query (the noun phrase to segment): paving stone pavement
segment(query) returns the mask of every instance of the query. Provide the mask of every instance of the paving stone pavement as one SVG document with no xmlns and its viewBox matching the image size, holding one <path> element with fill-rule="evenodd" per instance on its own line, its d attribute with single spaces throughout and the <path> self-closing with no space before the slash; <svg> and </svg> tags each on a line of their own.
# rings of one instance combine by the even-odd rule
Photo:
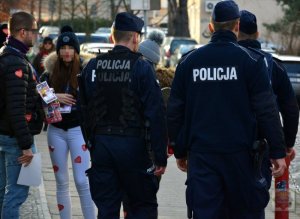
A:
<svg viewBox="0 0 300 219">
<path fill-rule="evenodd" d="M 43 184 L 39 187 L 32 187 L 28 198 L 21 208 L 21 212 L 20 219 L 59 219 L 58 209 L 57 211 L 55 180 L 49 155 L 45 131 L 35 138 L 37 147 L 42 156 L 42 162 Z M 185 192 L 185 185 L 184 185 L 186 174 L 177 169 L 175 160 L 172 156 L 168 162 L 168 167 L 166 172 L 162 178 L 158 195 L 159 209 L 159 215 L 158 219 L 186 219 Z M 80 203 L 74 182 L 71 167 L 69 167 L 70 177 L 70 190 L 73 208 L 72 213 L 73 214 L 72 219 L 83 219 L 81 211 Z M 300 219 L 300 194 L 296 195 L 297 203 L 294 204 L 295 207 L 291 213 L 289 219 Z M 266 210 L 266 219 L 274 219 L 274 212 L 272 206 L 272 199 Z"/>
</svg>

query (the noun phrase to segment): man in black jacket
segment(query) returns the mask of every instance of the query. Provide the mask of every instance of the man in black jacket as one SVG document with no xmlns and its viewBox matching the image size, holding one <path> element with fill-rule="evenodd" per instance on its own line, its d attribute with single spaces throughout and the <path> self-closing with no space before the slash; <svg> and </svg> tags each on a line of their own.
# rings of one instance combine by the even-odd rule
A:
<svg viewBox="0 0 300 219">
<path fill-rule="evenodd" d="M 142 59 L 141 55 L 137 53 L 141 32 L 144 22 L 136 16 L 127 12 L 117 13 L 112 33 L 115 45 L 111 52 L 101 55 L 90 61 L 82 72 L 83 86 L 79 88 L 82 96 L 86 101 L 87 110 L 83 120 L 91 134 L 90 140 L 91 144 L 91 157 L 92 167 L 86 172 L 89 178 L 91 195 L 99 211 L 98 219 L 113 219 L 120 218 L 120 205 L 125 193 L 127 195 L 129 207 L 126 218 L 143 219 L 156 219 L 158 214 L 157 207 L 158 176 L 164 174 L 167 163 L 167 132 L 165 122 L 165 115 L 162 96 L 159 86 L 155 79 L 153 68 L 149 63 Z M 150 142 L 153 155 L 149 156 L 148 142 Z"/>
<path fill-rule="evenodd" d="M 287 73 L 283 66 L 273 58 L 271 54 L 268 53 L 261 50 L 261 44 L 257 39 L 259 34 L 257 29 L 256 16 L 250 12 L 242 9 L 241 13 L 239 34 L 238 37 L 238 43 L 243 46 L 251 50 L 255 50 L 263 54 L 266 58 L 268 65 L 268 73 L 270 81 L 272 85 L 273 91 L 276 97 L 278 108 L 282 116 L 283 130 L 288 154 L 293 150 L 298 129 L 299 115 L 299 110 L 296 97 L 290 81 L 288 77 Z"/>
<path fill-rule="evenodd" d="M 22 164 L 29 165 L 33 157 L 32 146 L 33 148 L 33 135 L 39 133 L 41 129 L 42 121 L 40 111 L 39 97 L 36 91 L 36 79 L 33 68 L 25 56 L 31 46 L 32 47 L 38 32 L 36 21 L 33 16 L 25 12 L 17 12 L 11 16 L 8 23 L 10 35 L 5 44 L 0 51 L 0 97 L 1 101 L 0 106 L 0 183 L 0 212 L 1 218 L 19 218 L 19 211 L 20 205 L 27 199 L 29 187 L 22 185 L 18 185 L 17 181 Z"/>
<path fill-rule="evenodd" d="M 224 218 L 237 219 L 258 219 L 268 202 L 269 198 L 266 182 L 255 177 L 256 170 L 251 152 L 253 143 L 256 139 L 256 120 L 261 125 L 266 137 L 270 144 L 270 156 L 274 165 L 272 173 L 275 178 L 282 175 L 286 167 L 284 158 L 286 154 L 282 130 L 280 126 L 280 121 L 274 98 L 267 75 L 267 71 L 263 56 L 249 51 L 238 45 L 237 40 L 240 14 L 238 7 L 234 1 L 221 1 L 216 4 L 212 14 L 210 28 L 213 33 L 210 43 L 189 53 L 177 67 L 172 85 L 167 111 L 169 140 L 174 147 L 174 153 L 179 169 L 186 172 L 188 166 L 186 199 L 187 204 L 195 219 L 203 218 L 207 219 Z"/>
<path fill-rule="evenodd" d="M 273 91 L 276 96 L 277 103 L 279 111 L 282 117 L 282 122 L 283 130 L 285 141 L 285 146 L 287 151 L 287 155 L 291 155 L 292 160 L 294 155 L 293 148 L 298 130 L 299 116 L 299 110 L 296 97 L 290 81 L 286 71 L 283 66 L 272 57 L 272 55 L 262 50 L 261 49 L 261 44 L 257 39 L 259 34 L 257 28 L 257 23 L 256 16 L 250 12 L 245 10 L 241 10 L 240 26 L 238 40 L 240 45 L 245 47 L 252 51 L 263 54 L 267 63 L 269 80 L 271 81 Z M 270 168 L 272 165 L 268 158 L 268 154 L 267 152 L 264 161 L 263 159 L 262 172 L 268 183 L 268 186 L 270 189 L 272 176 Z M 259 132 L 258 138 L 265 138 Z"/>
</svg>

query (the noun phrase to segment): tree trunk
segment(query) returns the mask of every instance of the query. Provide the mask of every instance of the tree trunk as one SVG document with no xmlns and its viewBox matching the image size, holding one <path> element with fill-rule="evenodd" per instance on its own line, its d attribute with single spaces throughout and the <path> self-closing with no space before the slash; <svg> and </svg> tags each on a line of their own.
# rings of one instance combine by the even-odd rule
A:
<svg viewBox="0 0 300 219">
<path fill-rule="evenodd" d="M 38 9 L 38 21 L 40 27 L 41 22 L 41 18 L 42 4 L 42 0 L 39 0 Z"/>
<path fill-rule="evenodd" d="M 175 25 L 176 27 L 175 22 L 177 6 L 177 1 L 175 0 L 168 0 L 168 35 L 173 36 L 175 35 Z"/>
<path fill-rule="evenodd" d="M 72 0 L 71 3 L 71 25 L 72 27 L 73 23 L 75 15 L 75 0 Z"/>
<path fill-rule="evenodd" d="M 34 13 L 35 7 L 35 0 L 31 0 L 30 11 L 30 12 L 33 16 Z"/>
<path fill-rule="evenodd" d="M 62 7 L 62 0 L 58 0 L 58 17 L 59 25 L 61 25 L 61 21 Z"/>
<path fill-rule="evenodd" d="M 116 14 L 115 13 L 115 1 L 114 0 L 110 0 L 111 15 L 111 20 L 114 20 Z"/>
<path fill-rule="evenodd" d="M 90 17 L 88 5 L 88 1 L 86 0 L 84 0 L 85 15 L 85 19 L 86 23 L 85 28 L 86 31 L 84 31 L 88 34 L 90 33 L 90 29 L 89 25 Z"/>
<path fill-rule="evenodd" d="M 189 26 L 188 16 L 187 7 L 187 1 L 189 0 L 179 0 L 179 6 L 177 5 L 177 1 L 175 0 L 168 0 L 169 6 L 168 14 L 169 18 L 168 27 L 168 34 L 171 36 L 175 36 L 190 37 Z"/>
</svg>

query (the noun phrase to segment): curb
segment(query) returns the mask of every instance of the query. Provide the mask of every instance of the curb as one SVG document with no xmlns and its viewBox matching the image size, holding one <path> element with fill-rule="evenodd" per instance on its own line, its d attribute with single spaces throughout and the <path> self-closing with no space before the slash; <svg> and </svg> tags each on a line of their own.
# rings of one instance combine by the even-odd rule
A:
<svg viewBox="0 0 300 219">
<path fill-rule="evenodd" d="M 49 209 L 47 200 L 46 195 L 44 184 L 43 178 L 42 176 L 41 185 L 38 187 L 39 189 L 40 198 L 41 202 L 42 210 L 44 218 L 45 219 L 51 219 L 50 211 Z"/>
</svg>

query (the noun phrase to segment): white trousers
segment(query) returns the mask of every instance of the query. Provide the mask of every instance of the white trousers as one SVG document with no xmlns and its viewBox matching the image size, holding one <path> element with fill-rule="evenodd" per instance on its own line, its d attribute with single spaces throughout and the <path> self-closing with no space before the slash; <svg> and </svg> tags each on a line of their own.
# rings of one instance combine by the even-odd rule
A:
<svg viewBox="0 0 300 219">
<path fill-rule="evenodd" d="M 91 198 L 88 180 L 84 172 L 90 167 L 90 155 L 87 149 L 79 126 L 65 131 L 62 129 L 49 125 L 47 134 L 49 151 L 51 159 L 56 180 L 57 200 L 60 217 L 62 219 L 72 219 L 72 211 L 70 194 L 69 189 L 68 155 L 69 151 L 72 162 L 72 166 L 74 179 L 77 191 L 79 195 L 83 215 L 85 219 L 95 219 L 95 207 Z"/>
</svg>

